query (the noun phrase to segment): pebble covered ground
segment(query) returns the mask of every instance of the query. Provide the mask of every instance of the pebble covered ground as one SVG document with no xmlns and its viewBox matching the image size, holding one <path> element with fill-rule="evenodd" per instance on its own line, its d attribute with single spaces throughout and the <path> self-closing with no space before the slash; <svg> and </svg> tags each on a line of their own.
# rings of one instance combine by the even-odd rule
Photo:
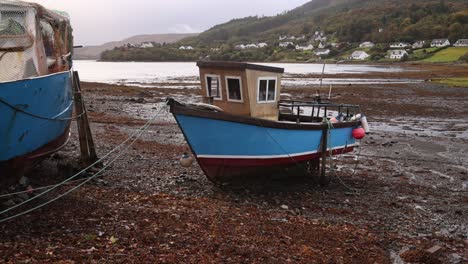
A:
<svg viewBox="0 0 468 264">
<path fill-rule="evenodd" d="M 159 113 L 154 123 L 140 139 L 101 176 L 60 200 L 24 216 L 0 224 L 0 262 L 9 263 L 307 263 L 463 263 L 468 261 L 468 110 L 468 88 L 451 88 L 430 83 L 400 85 L 390 84 L 334 87 L 334 101 L 360 104 L 369 118 L 373 133 L 363 140 L 361 148 L 348 155 L 337 157 L 334 163 L 336 172 L 330 185 L 322 188 L 313 177 L 246 181 L 234 184 L 214 184 L 208 181 L 197 164 L 185 169 L 179 165 L 179 159 L 189 148 L 175 122 L 164 106 L 165 97 L 170 96 L 182 101 L 200 101 L 197 89 L 146 88 L 84 83 L 83 88 L 99 156 L 103 156 L 146 123 L 155 113 Z M 66 148 L 38 165 L 16 189 L 54 184 L 79 171 L 79 148 L 74 126 L 72 139 Z M 11 215 L 50 200 L 79 183 L 62 187 L 7 215 Z M 315 95 L 315 88 L 287 87 L 283 90 L 296 98 L 307 98 Z M 5 209 L 39 192 L 0 199 L 0 208 Z M 85 176 L 91 176 L 98 171 L 94 169 Z M 452 72 L 461 72 L 457 66 Z"/>
</svg>

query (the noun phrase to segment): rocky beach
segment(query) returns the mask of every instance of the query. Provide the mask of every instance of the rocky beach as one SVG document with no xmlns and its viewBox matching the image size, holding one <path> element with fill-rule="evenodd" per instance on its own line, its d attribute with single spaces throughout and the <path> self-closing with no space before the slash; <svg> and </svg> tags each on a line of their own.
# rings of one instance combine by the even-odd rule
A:
<svg viewBox="0 0 468 264">
<path fill-rule="evenodd" d="M 179 165 L 179 157 L 190 150 L 174 119 L 165 106 L 166 97 L 195 102 L 201 101 L 197 80 L 180 80 L 181 85 L 174 87 L 174 82 L 153 84 L 149 87 L 83 82 L 82 87 L 98 153 L 101 158 L 155 116 L 154 121 L 144 134 L 99 177 L 58 201 L 24 216 L 0 224 L 0 262 L 9 263 L 298 263 L 463 263 L 468 261 L 468 87 L 448 87 L 431 81 L 430 79 L 468 76 L 467 65 L 408 65 L 413 70 L 402 73 L 366 73 L 325 76 L 336 78 L 376 78 L 422 80 L 414 83 L 344 84 L 333 87 L 333 102 L 359 104 L 369 119 L 372 132 L 353 153 L 334 158 L 332 180 L 329 186 L 320 186 L 315 178 L 308 176 L 296 179 L 253 180 L 234 184 L 216 184 L 208 181 L 197 164 L 185 169 Z M 39 164 L 16 189 L 3 190 L 3 194 L 58 183 L 80 170 L 78 138 L 74 124 L 71 140 L 65 149 Z M 285 86 L 282 92 L 291 94 L 293 98 L 312 99 L 317 88 L 294 84 Z M 73 183 L 61 187 L 38 199 L 30 205 L 11 211 L 10 216 L 50 200 L 79 184 Z M 0 199 L 0 208 L 4 209 L 40 192 L 32 192 Z M 302 79 L 320 78 L 319 75 L 294 75 L 287 78 Z M 90 177 L 99 170 L 93 169 L 83 176 Z M 319 91 L 328 95 L 328 86 Z"/>
</svg>

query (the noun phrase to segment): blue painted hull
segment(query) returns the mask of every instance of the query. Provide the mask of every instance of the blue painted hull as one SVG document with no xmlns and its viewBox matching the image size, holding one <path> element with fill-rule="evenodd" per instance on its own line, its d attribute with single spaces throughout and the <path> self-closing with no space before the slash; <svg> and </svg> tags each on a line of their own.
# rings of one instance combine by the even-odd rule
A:
<svg viewBox="0 0 468 264">
<path fill-rule="evenodd" d="M 60 148 L 67 141 L 73 108 L 73 95 L 71 77 L 71 73 L 67 71 L 55 74 L 17 81 L 0 83 L 0 176 L 4 177 L 8 174 L 14 174 L 25 169 L 33 160 L 52 153 Z"/>
<path fill-rule="evenodd" d="M 197 116 L 196 111 L 189 112 L 179 111 L 173 106 L 172 111 L 191 148 L 199 163 L 209 178 L 215 180 L 222 178 L 230 178 L 239 176 L 268 174 L 279 168 L 289 168 L 308 161 L 317 161 L 322 155 L 322 144 L 325 124 L 296 125 L 290 123 L 282 129 L 281 122 L 267 121 L 271 123 L 278 123 L 278 127 L 252 123 L 252 122 L 240 122 L 230 121 L 225 118 L 216 118 L 220 113 L 212 112 L 212 118 L 205 114 Z M 335 154 L 340 154 L 352 151 L 356 145 L 356 141 L 351 134 L 356 125 L 351 121 L 349 125 L 343 125 L 329 131 L 329 139 L 327 145 L 329 151 Z"/>
</svg>

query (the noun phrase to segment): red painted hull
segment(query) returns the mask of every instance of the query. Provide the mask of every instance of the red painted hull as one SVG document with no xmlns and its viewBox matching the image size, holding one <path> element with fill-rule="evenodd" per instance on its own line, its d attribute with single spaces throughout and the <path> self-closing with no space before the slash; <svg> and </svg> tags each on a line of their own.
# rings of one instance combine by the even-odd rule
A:
<svg viewBox="0 0 468 264">
<path fill-rule="evenodd" d="M 70 126 L 68 126 L 64 133 L 52 141 L 32 152 L 22 156 L 16 157 L 7 161 L 0 161 L 0 186 L 7 186 L 13 184 L 22 176 L 33 168 L 33 166 L 46 157 L 51 155 L 64 147 L 68 141 L 70 134 Z"/>
<path fill-rule="evenodd" d="M 314 154 L 292 157 L 264 159 L 251 159 L 229 158 L 197 158 L 198 162 L 206 174 L 208 178 L 214 181 L 223 181 L 236 180 L 243 177 L 280 176 L 294 176 L 307 174 L 305 164 L 310 161 L 318 161 L 321 157 L 323 153 L 314 153 Z M 333 155 L 345 154 L 353 151 L 355 147 L 348 147 L 346 148 L 333 150 Z"/>
</svg>

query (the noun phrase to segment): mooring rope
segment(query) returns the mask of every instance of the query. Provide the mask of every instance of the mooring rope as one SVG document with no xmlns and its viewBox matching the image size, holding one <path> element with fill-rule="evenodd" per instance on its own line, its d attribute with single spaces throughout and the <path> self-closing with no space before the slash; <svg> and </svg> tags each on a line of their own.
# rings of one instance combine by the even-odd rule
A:
<svg viewBox="0 0 468 264">
<path fill-rule="evenodd" d="M 75 120 L 81 117 L 85 114 L 85 111 L 84 111 L 78 115 L 67 118 L 49 117 L 40 116 L 26 111 L 11 104 L 0 98 L 0 103 L 1 103 L 14 110 L 15 111 L 20 112 L 26 115 L 39 119 L 53 121 L 66 121 Z M 58 115 L 63 115 L 66 111 L 67 110 L 63 111 Z"/>
<path fill-rule="evenodd" d="M 10 217 L 0 220 L 0 223 L 10 220 L 17 217 L 28 213 L 38 209 L 50 203 L 59 199 L 80 187 L 101 174 L 106 169 L 118 159 L 121 155 L 127 151 L 129 147 L 133 145 L 136 141 L 149 127 L 152 124 L 165 108 L 161 108 L 161 110 L 139 129 L 136 131 L 124 141 L 97 161 L 87 167 L 81 171 L 51 188 L 31 198 L 20 203 L 5 210 L 0 212 L 0 214 L 4 214 L 25 204 L 31 202 L 36 199 L 48 193 L 69 182 L 80 175 L 96 165 L 102 163 L 103 160 L 116 151 L 124 145 L 131 140 L 130 144 L 123 149 L 117 156 L 117 157 L 112 160 L 97 173 L 86 180 L 82 183 L 63 194 L 41 205 L 35 207 L 31 209 Z M 132 140 L 133 136 L 136 138 Z"/>
<path fill-rule="evenodd" d="M 30 193 L 42 190 L 51 188 L 56 186 L 60 184 L 52 184 L 54 185 L 43 186 L 35 188 L 28 189 L 23 191 L 20 191 L 12 193 L 4 194 L 0 195 L 0 198 L 4 198 L 13 196 L 25 193 Z M 70 181 L 65 184 L 69 184 L 85 180 L 88 178 L 80 178 L 82 179 L 74 180 Z"/>
</svg>

